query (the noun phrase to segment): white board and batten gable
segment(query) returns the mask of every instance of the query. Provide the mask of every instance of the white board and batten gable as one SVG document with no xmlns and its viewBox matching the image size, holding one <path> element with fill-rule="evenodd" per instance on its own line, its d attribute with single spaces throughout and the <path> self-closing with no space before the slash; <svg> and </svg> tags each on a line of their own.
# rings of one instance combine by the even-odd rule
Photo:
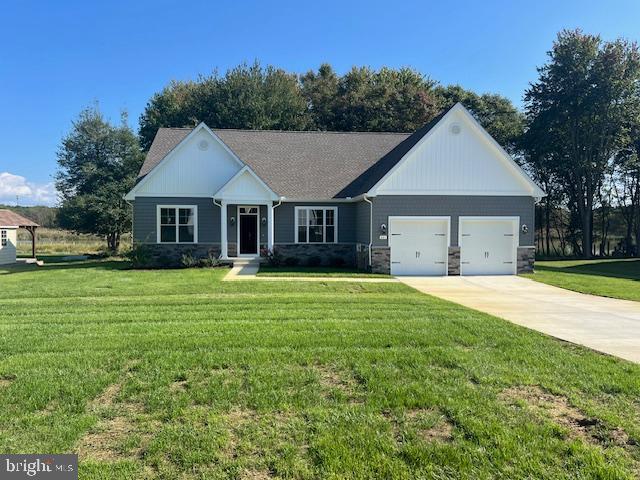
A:
<svg viewBox="0 0 640 480">
<path fill-rule="evenodd" d="M 214 194 L 214 198 L 219 199 L 223 199 L 228 202 L 238 201 L 239 202 L 253 202 L 274 201 L 280 199 L 257 175 L 250 167 L 245 166 L 224 185 L 219 191 Z"/>
<path fill-rule="evenodd" d="M 421 139 L 412 148 L 367 194 L 372 196 L 381 195 L 472 195 L 523 196 L 542 197 L 546 195 L 485 130 L 461 104 L 457 104 Z"/>
<path fill-rule="evenodd" d="M 211 197 L 241 170 L 246 165 L 202 122 L 171 151 L 127 194 L 126 199 L 133 200 L 137 197 Z"/>
</svg>

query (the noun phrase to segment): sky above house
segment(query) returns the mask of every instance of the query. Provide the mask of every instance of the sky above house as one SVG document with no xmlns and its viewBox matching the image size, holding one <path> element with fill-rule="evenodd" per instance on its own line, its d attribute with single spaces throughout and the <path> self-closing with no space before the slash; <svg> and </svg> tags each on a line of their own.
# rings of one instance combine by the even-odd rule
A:
<svg viewBox="0 0 640 480">
<path fill-rule="evenodd" d="M 410 66 L 443 84 L 458 84 L 481 93 L 488 92 L 503 94 L 521 108 L 524 89 L 537 78 L 536 67 L 542 65 L 558 30 L 580 28 L 609 40 L 619 37 L 640 40 L 640 4 L 637 0 L 617 1 L 540 0 L 535 2 L 487 0 L 483 2 L 462 0 L 456 2 L 367 0 L 306 2 L 117 0 L 98 2 L 67 0 L 60 2 L 23 0 L 4 3 L 0 17 L 0 203 L 25 205 L 56 203 L 56 194 L 53 185 L 57 147 L 81 109 L 97 102 L 106 116 L 116 122 L 123 110 L 128 112 L 130 126 L 137 131 L 138 119 L 150 97 L 173 80 L 189 80 L 217 69 L 221 73 L 242 62 L 258 61 L 302 73 L 327 61 L 341 74 L 357 64 L 377 68 Z"/>
</svg>

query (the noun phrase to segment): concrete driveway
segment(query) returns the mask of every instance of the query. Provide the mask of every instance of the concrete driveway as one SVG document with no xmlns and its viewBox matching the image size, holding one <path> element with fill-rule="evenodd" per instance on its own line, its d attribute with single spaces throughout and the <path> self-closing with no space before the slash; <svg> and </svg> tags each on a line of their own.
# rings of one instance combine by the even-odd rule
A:
<svg viewBox="0 0 640 480">
<path fill-rule="evenodd" d="M 640 363 L 640 302 L 620 300 L 582 294 L 515 276 L 492 276 L 464 277 L 453 276 L 449 277 L 398 277 L 400 281 L 424 293 L 432 295 L 484 312 L 500 317 L 515 323 L 567 341 L 583 345 L 602 352 Z"/>
</svg>

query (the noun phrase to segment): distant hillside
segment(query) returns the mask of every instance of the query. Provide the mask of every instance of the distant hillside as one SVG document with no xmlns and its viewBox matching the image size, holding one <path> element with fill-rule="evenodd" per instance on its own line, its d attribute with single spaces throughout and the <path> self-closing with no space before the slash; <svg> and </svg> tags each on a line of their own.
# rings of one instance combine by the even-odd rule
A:
<svg viewBox="0 0 640 480">
<path fill-rule="evenodd" d="M 43 206 L 29 206 L 19 207 L 4 205 L 0 204 L 0 209 L 7 209 L 15 212 L 25 217 L 34 221 L 43 227 L 50 228 L 58 228 L 57 217 L 58 208 Z"/>
</svg>

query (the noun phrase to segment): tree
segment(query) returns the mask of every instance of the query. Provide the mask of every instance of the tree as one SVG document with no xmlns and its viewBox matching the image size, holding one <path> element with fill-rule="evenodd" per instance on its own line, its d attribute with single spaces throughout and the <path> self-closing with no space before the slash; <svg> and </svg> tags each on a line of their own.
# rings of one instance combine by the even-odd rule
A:
<svg viewBox="0 0 640 480">
<path fill-rule="evenodd" d="M 263 68 L 257 62 L 251 65 L 242 64 L 228 71 L 225 75 L 221 77 L 216 70 L 209 76 L 200 77 L 197 81 L 183 82 L 174 82 L 151 98 L 140 118 L 140 142 L 144 150 L 148 150 L 159 127 L 192 127 L 202 121 L 212 128 L 303 130 L 309 128 L 311 122 L 306 100 L 302 94 L 297 75 L 288 73 L 283 70 L 270 66 Z"/>
<path fill-rule="evenodd" d="M 631 133 L 628 144 L 618 154 L 614 162 L 614 172 L 613 190 L 619 206 L 625 226 L 625 237 L 624 246 L 626 254 L 633 254 L 633 237 L 635 237 L 635 255 L 640 257 L 640 125 L 636 124 L 631 127 Z"/>
<path fill-rule="evenodd" d="M 62 227 L 82 233 L 89 233 L 104 236 L 110 251 L 117 251 L 122 233 L 129 230 L 131 223 L 130 209 L 123 197 L 133 186 L 144 157 L 139 146 L 137 138 L 128 126 L 124 114 L 121 126 L 114 126 L 107 122 L 97 108 L 98 107 L 84 109 L 73 124 L 71 133 L 64 137 L 57 155 L 59 168 L 56 174 L 56 186 L 61 195 L 61 203 L 58 215 L 59 222 Z"/>
<path fill-rule="evenodd" d="M 539 78 L 525 93 L 526 112 L 528 120 L 528 128 L 539 138 L 544 138 L 554 172 L 559 178 L 568 197 L 568 204 L 580 221 L 582 254 L 586 257 L 591 256 L 593 239 L 593 218 L 594 202 L 603 183 L 605 174 L 613 157 L 624 142 L 627 135 L 627 118 L 636 115 L 638 107 L 638 82 L 640 78 L 640 56 L 636 45 L 622 40 L 603 42 L 599 36 L 585 34 L 578 30 L 561 32 L 549 53 L 549 62 L 538 69 Z"/>
</svg>

